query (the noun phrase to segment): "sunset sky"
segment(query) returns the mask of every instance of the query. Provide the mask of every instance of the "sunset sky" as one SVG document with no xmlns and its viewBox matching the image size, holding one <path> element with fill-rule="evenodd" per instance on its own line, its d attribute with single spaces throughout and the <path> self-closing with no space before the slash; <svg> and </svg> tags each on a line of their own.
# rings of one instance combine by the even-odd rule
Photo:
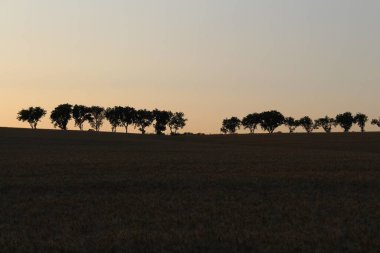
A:
<svg viewBox="0 0 380 253">
<path fill-rule="evenodd" d="M 223 118 L 234 116 L 242 117 L 249 113 L 277 109 L 287 116 L 299 117 L 308 115 L 314 118 L 348 111 L 367 113 L 371 119 L 380 116 L 380 0 L 164 0 L 0 0 L 0 127 L 28 127 L 27 123 L 21 123 L 16 120 L 18 110 L 31 106 L 41 106 L 49 111 L 61 103 L 109 106 L 120 105 L 151 109 L 157 108 L 184 112 L 189 120 L 185 131 L 218 133 Z M 40 124 L 40 128 L 52 128 L 48 114 Z M 377 130 L 372 126 L 368 126 L 367 130 Z M 110 129 L 106 123 L 104 130 Z"/>
</svg>

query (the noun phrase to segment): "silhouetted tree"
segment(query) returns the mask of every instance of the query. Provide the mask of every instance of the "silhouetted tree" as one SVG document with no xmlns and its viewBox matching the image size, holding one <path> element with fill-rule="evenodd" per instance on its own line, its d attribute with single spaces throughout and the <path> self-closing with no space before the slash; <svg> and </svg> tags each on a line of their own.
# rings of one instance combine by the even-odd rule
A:
<svg viewBox="0 0 380 253">
<path fill-rule="evenodd" d="M 315 128 L 314 122 L 313 121 L 310 117 L 306 116 L 299 119 L 299 124 L 304 128 L 307 133 L 311 133 Z"/>
<path fill-rule="evenodd" d="M 90 124 L 93 129 L 98 132 L 103 124 L 103 121 L 105 117 L 105 110 L 103 107 L 95 106 L 91 106 L 89 112 L 91 116 Z"/>
<path fill-rule="evenodd" d="M 121 124 L 125 129 L 126 133 L 128 133 L 128 129 L 129 125 L 133 124 L 136 116 L 136 111 L 134 108 L 130 107 L 124 107 L 122 110 L 121 119 L 120 117 Z"/>
<path fill-rule="evenodd" d="M 74 105 L 73 109 L 72 110 L 72 117 L 73 117 L 75 122 L 75 126 L 78 126 L 81 131 L 83 130 L 83 125 L 85 121 L 90 121 L 92 120 L 90 112 L 90 108 L 86 106 L 82 105 Z"/>
<path fill-rule="evenodd" d="M 69 121 L 72 117 L 72 105 L 68 104 L 60 104 L 62 105 L 57 106 L 51 113 L 50 117 L 51 121 L 54 126 L 54 127 L 58 127 L 63 130 L 67 130 L 67 125 Z"/>
<path fill-rule="evenodd" d="M 24 122 L 27 121 L 30 125 L 32 129 L 37 129 L 37 125 L 41 118 L 45 116 L 47 111 L 40 107 L 30 107 L 27 109 L 23 109 L 20 111 L 18 113 L 17 119 Z"/>
<path fill-rule="evenodd" d="M 152 112 L 147 110 L 137 110 L 135 115 L 135 119 L 134 121 L 135 127 L 138 127 L 138 130 L 143 134 L 147 133 L 146 132 L 145 128 L 150 126 L 153 122 L 154 120 L 154 116 Z"/>
<path fill-rule="evenodd" d="M 279 112 L 275 110 L 271 110 L 273 111 L 269 111 L 263 112 L 260 114 L 261 122 L 260 124 L 262 129 L 269 132 L 269 133 L 273 133 L 275 129 L 283 124 L 285 119 L 283 115 Z"/>
<path fill-rule="evenodd" d="M 254 134 L 254 132 L 259 124 L 260 124 L 261 120 L 260 114 L 256 113 L 253 113 L 248 115 L 242 119 L 241 123 L 244 127 L 245 129 L 249 129 L 250 133 Z"/>
<path fill-rule="evenodd" d="M 354 123 L 359 125 L 358 126 L 360 127 L 362 133 L 363 132 L 365 131 L 365 126 L 368 120 L 368 116 L 364 114 L 360 113 L 357 113 L 354 118 Z"/>
<path fill-rule="evenodd" d="M 336 119 L 336 123 L 341 126 L 344 130 L 344 132 L 349 132 L 354 122 L 354 118 L 350 112 L 345 112 L 347 113 L 339 114 L 337 115 L 335 121 Z"/>
<path fill-rule="evenodd" d="M 233 134 L 235 133 L 238 128 L 239 130 L 241 125 L 241 121 L 239 118 L 235 117 L 230 117 L 232 118 L 227 119 L 229 118 L 223 120 L 222 125 L 221 132 L 225 133 L 226 134 L 228 133 Z"/>
<path fill-rule="evenodd" d="M 219 130 L 224 134 L 227 134 L 228 133 L 228 129 L 226 127 L 222 126 L 223 127 Z M 224 123 L 223 121 L 222 125 Z"/>
<path fill-rule="evenodd" d="M 173 114 L 172 115 L 168 124 L 170 131 L 172 135 L 176 135 L 178 130 L 181 129 L 183 129 L 185 127 L 187 119 L 185 119 L 184 114 L 183 112 L 177 112 Z"/>
<path fill-rule="evenodd" d="M 116 132 L 118 126 L 121 126 L 121 121 L 123 109 L 123 107 L 117 106 L 112 108 L 107 108 L 105 112 L 105 117 L 109 122 L 110 123 L 112 132 Z"/>
<path fill-rule="evenodd" d="M 373 119 L 371 122 L 372 125 L 378 125 L 376 126 L 380 127 L 380 118 L 378 119 Z"/>
<path fill-rule="evenodd" d="M 298 120 L 296 120 L 292 117 L 286 117 L 284 120 L 284 125 L 288 127 L 289 131 L 289 133 L 293 133 L 295 130 L 300 124 Z"/>
<path fill-rule="evenodd" d="M 330 133 L 332 129 L 333 126 L 337 126 L 336 125 L 335 119 L 331 118 L 327 116 L 323 117 L 325 118 L 320 118 L 315 121 L 315 125 L 317 128 L 322 127 L 323 129 L 326 133 Z"/>
<path fill-rule="evenodd" d="M 173 114 L 169 111 L 163 111 L 156 109 L 153 112 L 154 117 L 155 121 L 154 126 L 156 134 L 159 135 L 163 134 L 166 129 L 166 127 L 170 120 Z"/>
</svg>

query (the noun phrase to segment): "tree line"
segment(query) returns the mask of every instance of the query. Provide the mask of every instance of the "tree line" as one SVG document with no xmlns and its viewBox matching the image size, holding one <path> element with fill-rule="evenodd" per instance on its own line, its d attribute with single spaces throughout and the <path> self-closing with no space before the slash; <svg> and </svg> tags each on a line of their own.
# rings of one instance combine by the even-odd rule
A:
<svg viewBox="0 0 380 253">
<path fill-rule="evenodd" d="M 110 123 L 112 132 L 116 132 L 118 127 L 123 127 L 128 134 L 129 126 L 133 126 L 139 130 L 142 134 L 146 134 L 146 128 L 153 125 L 156 134 L 163 134 L 169 126 L 170 134 L 175 135 L 186 126 L 187 120 L 183 112 L 174 112 L 156 109 L 152 111 L 141 109 L 137 110 L 132 107 L 127 107 L 118 106 L 106 108 L 98 106 L 92 106 L 90 107 L 83 105 L 60 104 L 49 114 L 52 125 L 66 131 L 68 123 L 73 118 L 76 127 L 82 130 L 86 121 L 94 131 L 100 131 L 105 119 Z M 220 131 L 225 134 L 232 134 L 242 127 L 252 133 L 260 126 L 262 130 L 272 133 L 280 126 L 284 125 L 289 129 L 289 133 L 293 133 L 298 127 L 302 127 L 307 133 L 311 133 L 313 130 L 322 128 L 326 133 L 330 133 L 333 127 L 340 126 L 345 132 L 349 132 L 353 125 L 357 124 L 363 133 L 369 117 L 361 112 L 354 115 L 350 112 L 339 114 L 334 118 L 327 116 L 313 120 L 308 115 L 298 119 L 291 117 L 284 117 L 282 113 L 274 110 L 260 113 L 252 113 L 246 116 L 241 120 L 237 117 L 233 117 L 224 119 Z M 28 122 L 32 129 L 36 129 L 38 124 L 47 113 L 46 110 L 40 107 L 29 107 L 18 112 L 17 117 L 18 121 Z M 380 117 L 377 119 L 373 119 L 370 124 L 380 126 Z"/>
<path fill-rule="evenodd" d="M 308 115 L 296 120 L 292 117 L 286 117 L 281 113 L 275 110 L 267 111 L 260 113 L 253 113 L 246 116 L 241 120 L 237 117 L 233 117 L 224 119 L 220 131 L 225 134 L 232 134 L 242 127 L 249 130 L 252 135 L 258 127 L 259 125 L 262 130 L 272 133 L 281 125 L 285 125 L 288 129 L 289 133 L 293 133 L 298 127 L 302 127 L 307 133 L 311 133 L 313 130 L 321 128 L 327 133 L 331 132 L 333 127 L 340 126 L 345 132 L 349 132 L 353 125 L 356 124 L 360 127 L 362 133 L 365 131 L 365 127 L 368 120 L 368 116 L 362 113 L 358 113 L 354 115 L 350 112 L 339 114 L 334 118 L 331 118 L 327 116 L 313 120 Z M 371 124 L 380 127 L 380 118 L 371 120 Z"/>
<path fill-rule="evenodd" d="M 67 130 L 67 126 L 70 120 L 74 119 L 75 127 L 82 131 L 86 122 L 89 124 L 94 131 L 99 131 L 106 119 L 111 125 L 112 132 L 116 132 L 118 127 L 123 127 L 127 134 L 129 126 L 133 126 L 139 130 L 142 134 L 146 134 L 146 128 L 153 125 L 156 134 L 164 134 L 168 126 L 172 135 L 176 135 L 180 129 L 183 129 L 186 125 L 187 120 L 183 112 L 174 112 L 156 109 L 152 111 L 144 109 L 135 110 L 135 108 L 127 106 L 126 107 L 118 106 L 106 108 L 98 106 L 92 106 L 90 107 L 83 105 L 60 104 L 50 113 L 50 119 L 55 128 L 57 127 L 63 130 Z M 36 129 L 38 124 L 47 113 L 47 111 L 40 107 L 29 107 L 18 112 L 17 117 L 18 121 L 28 122 L 32 129 Z"/>
</svg>

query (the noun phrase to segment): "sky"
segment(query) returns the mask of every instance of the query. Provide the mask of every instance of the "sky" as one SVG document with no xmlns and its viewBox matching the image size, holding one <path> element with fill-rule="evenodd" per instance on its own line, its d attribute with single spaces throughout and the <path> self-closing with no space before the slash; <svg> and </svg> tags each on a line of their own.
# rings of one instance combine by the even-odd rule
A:
<svg viewBox="0 0 380 253">
<path fill-rule="evenodd" d="M 32 106 L 41 106 L 49 112 L 57 105 L 63 103 L 108 106 L 119 105 L 150 109 L 156 108 L 184 112 L 189 121 L 185 131 L 209 133 L 218 133 L 224 118 L 234 116 L 243 117 L 250 113 L 275 109 L 280 111 L 286 116 L 301 117 L 307 115 L 315 119 L 326 115 L 333 116 L 346 111 L 366 113 L 370 118 L 380 117 L 380 1 L 374 0 L 139 0 L 0 0 L 0 127 L 28 127 L 27 123 L 18 122 L 16 118 L 18 110 Z M 40 123 L 41 128 L 53 128 L 48 115 Z M 376 130 L 375 126 L 368 126 L 367 130 Z M 105 124 L 103 130 L 109 130 L 109 126 Z"/>
</svg>

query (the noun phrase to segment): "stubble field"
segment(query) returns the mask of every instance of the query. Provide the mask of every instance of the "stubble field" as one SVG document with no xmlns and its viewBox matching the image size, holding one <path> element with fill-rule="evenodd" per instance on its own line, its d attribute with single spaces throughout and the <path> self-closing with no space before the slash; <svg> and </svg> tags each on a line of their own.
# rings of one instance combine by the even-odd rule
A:
<svg viewBox="0 0 380 253">
<path fill-rule="evenodd" d="M 104 133 L 51 131 L 47 130 L 10 129 L 2 128 L 0 132 L 0 252 L 257 252 L 377 252 L 380 248 L 380 133 L 239 135 L 229 136 L 148 136 Z"/>
</svg>

